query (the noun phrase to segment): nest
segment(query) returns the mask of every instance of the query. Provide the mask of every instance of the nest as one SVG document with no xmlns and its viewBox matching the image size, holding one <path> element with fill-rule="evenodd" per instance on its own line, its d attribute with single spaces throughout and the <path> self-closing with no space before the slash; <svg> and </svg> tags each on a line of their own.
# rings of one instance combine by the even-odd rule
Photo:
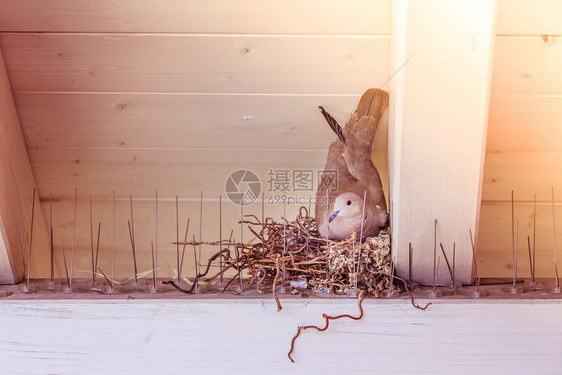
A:
<svg viewBox="0 0 562 375">
<path fill-rule="evenodd" d="M 207 276 L 206 281 L 213 281 L 228 270 L 234 269 L 239 278 L 242 274 L 246 285 L 254 287 L 261 292 L 272 291 L 275 295 L 279 286 L 291 285 L 293 293 L 305 293 L 309 291 L 320 294 L 348 294 L 357 293 L 359 289 L 378 297 L 384 289 L 388 289 L 390 285 L 391 264 L 390 251 L 390 236 L 387 230 L 382 230 L 378 237 L 366 238 L 362 243 L 354 238 L 339 242 L 320 237 L 315 222 L 305 207 L 301 207 L 295 221 L 277 222 L 271 218 L 260 220 L 254 215 L 246 215 L 243 222 L 255 237 L 247 243 L 229 241 L 217 242 L 203 242 L 212 245 L 221 245 L 221 250 L 210 258 L 206 270 L 195 276 L 196 281 Z M 221 269 L 213 276 L 207 277 L 211 264 L 222 264 Z M 199 245 L 199 242 L 190 241 L 179 244 Z M 235 279 L 234 277 L 225 288 Z"/>
</svg>

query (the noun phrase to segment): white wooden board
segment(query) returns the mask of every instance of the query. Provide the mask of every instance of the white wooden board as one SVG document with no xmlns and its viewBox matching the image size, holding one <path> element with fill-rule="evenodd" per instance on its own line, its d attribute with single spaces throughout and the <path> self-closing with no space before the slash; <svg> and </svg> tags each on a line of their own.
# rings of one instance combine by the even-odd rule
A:
<svg viewBox="0 0 562 375">
<path fill-rule="evenodd" d="M 434 274 L 440 242 L 450 250 L 454 243 L 465 239 L 470 228 L 478 244 L 478 227 L 485 145 L 495 21 L 495 1 L 462 2 L 433 1 L 423 2 L 395 1 L 395 29 L 393 35 L 393 70 L 397 72 L 391 84 L 389 143 L 390 198 L 394 257 L 399 275 L 406 276 L 409 268 L 409 243 L 413 248 L 413 278 L 425 284 L 445 282 L 444 277 Z M 470 282 L 473 272 L 471 247 L 463 247 L 457 251 L 459 281 Z"/>
<path fill-rule="evenodd" d="M 246 374 L 250 373 L 333 374 L 351 373 L 356 374 L 390 373 L 399 374 L 555 374 L 562 367 L 562 327 L 559 323 L 562 306 L 559 300 L 525 301 L 436 301 L 426 312 L 413 309 L 408 300 L 368 300 L 364 301 L 365 315 L 361 321 L 342 320 L 332 321 L 327 332 L 305 331 L 296 341 L 293 364 L 287 358 L 291 340 L 298 325 L 323 324 L 322 314 L 357 314 L 356 300 L 299 300 L 283 301 L 283 311 L 278 313 L 273 300 L 165 300 L 79 301 L 1 301 L 0 308 L 4 326 L 0 333 L 0 355 L 3 373 L 18 374 L 55 373 L 60 374 L 92 374 L 217 373 Z"/>
</svg>

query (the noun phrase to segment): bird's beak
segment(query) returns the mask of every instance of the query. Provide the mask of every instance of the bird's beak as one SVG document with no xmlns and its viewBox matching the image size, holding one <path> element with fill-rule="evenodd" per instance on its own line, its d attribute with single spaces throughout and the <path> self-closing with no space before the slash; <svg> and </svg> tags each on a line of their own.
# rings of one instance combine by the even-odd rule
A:
<svg viewBox="0 0 562 375">
<path fill-rule="evenodd" d="M 330 223 L 336 218 L 340 211 L 341 210 L 335 210 L 332 214 L 329 219 L 329 223 Z"/>
</svg>

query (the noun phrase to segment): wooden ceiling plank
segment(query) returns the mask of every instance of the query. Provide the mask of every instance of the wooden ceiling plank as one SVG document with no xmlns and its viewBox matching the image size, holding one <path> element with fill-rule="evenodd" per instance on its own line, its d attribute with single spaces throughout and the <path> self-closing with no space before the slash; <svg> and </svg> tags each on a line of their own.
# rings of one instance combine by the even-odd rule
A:
<svg viewBox="0 0 562 375">
<path fill-rule="evenodd" d="M 351 2 L 327 2 L 323 0 L 309 0 L 305 2 L 298 0 L 273 1 L 249 0 L 239 0 L 234 4 L 227 0 L 208 0 L 203 2 L 195 0 L 184 0 L 180 1 L 166 0 L 155 3 L 149 0 L 124 0 L 117 2 L 109 0 L 52 0 L 47 3 L 40 0 L 22 0 L 17 2 L 5 1 L 0 2 L 0 31 L 21 32 L 104 32 L 109 33 L 122 32 L 133 33 L 138 32 L 171 33 L 234 33 L 293 34 L 390 34 L 391 0 L 355 0 Z"/>
<path fill-rule="evenodd" d="M 118 35 L 50 34 L 0 34 L 0 46 L 5 52 L 6 64 L 14 92 L 29 91 L 98 92 L 235 93 L 354 94 L 362 93 L 368 87 L 380 87 L 389 76 L 389 38 L 370 38 L 366 37 L 348 38 L 329 37 L 323 38 L 300 38 L 282 37 L 274 39 L 246 36 L 225 37 L 221 36 Z"/>
</svg>

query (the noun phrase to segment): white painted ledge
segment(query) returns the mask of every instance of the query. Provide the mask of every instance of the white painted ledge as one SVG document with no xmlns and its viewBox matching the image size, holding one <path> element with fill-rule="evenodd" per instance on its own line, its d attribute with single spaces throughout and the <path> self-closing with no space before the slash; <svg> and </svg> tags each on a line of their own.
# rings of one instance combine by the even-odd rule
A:
<svg viewBox="0 0 562 375">
<path fill-rule="evenodd" d="M 254 374 L 262 373 L 321 374 L 552 374 L 562 371 L 562 300 L 490 300 L 437 300 L 425 311 L 415 310 L 407 299 L 369 299 L 364 301 L 365 317 L 359 321 L 344 319 L 332 321 L 327 332 L 304 331 L 296 342 L 293 365 L 286 356 L 298 325 L 323 324 L 322 314 L 357 313 L 357 301 L 353 299 L 283 299 L 283 312 L 276 312 L 275 301 L 269 299 L 259 299 L 45 300 L 0 300 L 2 327 L 0 331 L 0 373 L 5 374 Z"/>
</svg>

